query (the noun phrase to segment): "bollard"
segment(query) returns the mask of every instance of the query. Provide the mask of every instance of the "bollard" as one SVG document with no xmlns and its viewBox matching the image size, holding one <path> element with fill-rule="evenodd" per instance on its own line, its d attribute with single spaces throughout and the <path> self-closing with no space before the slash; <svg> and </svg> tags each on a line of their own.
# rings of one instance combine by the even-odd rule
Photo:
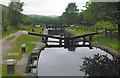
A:
<svg viewBox="0 0 120 78">
<path fill-rule="evenodd" d="M 41 30 L 40 33 L 41 35 Z"/>
<path fill-rule="evenodd" d="M 15 73 L 14 68 L 14 59 L 8 59 L 7 62 L 7 74 L 14 74 Z"/>
<path fill-rule="evenodd" d="M 27 45 L 23 44 L 22 45 L 22 52 L 25 53 L 26 51 L 26 47 L 25 46 Z"/>
<path fill-rule="evenodd" d="M 32 28 L 32 32 L 34 32 L 36 30 Z"/>
</svg>

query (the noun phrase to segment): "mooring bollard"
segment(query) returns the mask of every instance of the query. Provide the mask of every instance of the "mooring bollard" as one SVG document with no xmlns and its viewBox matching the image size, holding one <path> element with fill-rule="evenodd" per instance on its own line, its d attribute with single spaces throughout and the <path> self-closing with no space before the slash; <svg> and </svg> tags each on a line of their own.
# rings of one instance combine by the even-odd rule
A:
<svg viewBox="0 0 120 78">
<path fill-rule="evenodd" d="M 36 30 L 32 28 L 32 32 L 34 32 Z"/>
<path fill-rule="evenodd" d="M 41 35 L 41 30 L 40 33 Z"/>
<path fill-rule="evenodd" d="M 25 53 L 26 51 L 26 46 L 25 48 L 26 44 L 22 44 L 22 52 Z"/>
<path fill-rule="evenodd" d="M 14 68 L 14 59 L 8 59 L 7 62 L 7 74 L 14 74 L 15 73 Z"/>
</svg>

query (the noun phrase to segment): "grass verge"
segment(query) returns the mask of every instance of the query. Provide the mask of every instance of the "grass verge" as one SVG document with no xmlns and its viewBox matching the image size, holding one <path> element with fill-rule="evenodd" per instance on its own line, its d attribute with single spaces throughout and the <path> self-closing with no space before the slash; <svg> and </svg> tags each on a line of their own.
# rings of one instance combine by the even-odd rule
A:
<svg viewBox="0 0 120 78">
<path fill-rule="evenodd" d="M 8 42 L 9 41 L 15 38 L 15 34 L 14 36 L 10 37 L 7 38 Z"/>
<path fill-rule="evenodd" d="M 7 32 L 3 33 L 0 37 L 0 39 L 5 37 L 11 34 L 12 32 L 12 34 L 18 32 L 18 30 L 14 30 Z"/>
<path fill-rule="evenodd" d="M 99 35 L 94 35 L 93 40 L 97 41 L 102 44 L 106 46 L 110 47 L 118 51 L 119 53 L 118 44 L 118 39 L 116 38 L 105 37 L 105 35 L 103 34 L 97 34 Z M 72 32 L 77 34 L 80 35 L 84 34 L 85 31 L 86 35 L 88 33 L 92 33 L 92 31 L 88 31 L 81 29 L 79 29 L 79 31 L 74 28 Z M 70 30 L 69 28 L 68 30 Z"/>
</svg>

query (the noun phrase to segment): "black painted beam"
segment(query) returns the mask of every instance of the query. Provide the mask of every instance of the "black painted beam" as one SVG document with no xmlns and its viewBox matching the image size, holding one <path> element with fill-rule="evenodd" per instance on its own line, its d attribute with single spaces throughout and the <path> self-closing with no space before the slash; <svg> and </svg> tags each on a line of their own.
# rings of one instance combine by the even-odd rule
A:
<svg viewBox="0 0 120 78">
<path fill-rule="evenodd" d="M 63 40 L 65 38 L 59 37 L 57 37 L 49 35 L 40 34 L 36 33 L 28 32 L 28 34 L 37 36 L 46 37 L 58 39 L 62 39 Z"/>
<path fill-rule="evenodd" d="M 48 37 L 57 39 L 61 39 L 64 40 L 66 38 L 52 36 L 50 35 L 40 34 L 36 33 L 28 32 L 28 34 L 33 35 L 44 37 Z M 77 38 L 89 36 L 99 34 L 105 32 L 103 31 L 99 31 L 97 32 L 92 33 L 81 35 L 68 38 L 71 39 L 76 39 Z"/>
<path fill-rule="evenodd" d="M 65 45 L 46 45 L 45 47 L 49 48 L 54 47 L 65 47 Z M 89 47 L 89 45 L 73 45 L 71 46 L 65 48 L 76 47 Z"/>
<path fill-rule="evenodd" d="M 70 39 L 74 39 L 82 37 L 90 36 L 102 33 L 105 31 L 99 31 L 97 32 L 91 33 L 82 35 L 71 37 L 70 38 Z"/>
<path fill-rule="evenodd" d="M 61 41 L 47 41 L 50 42 L 58 43 Z M 62 43 L 64 43 L 64 42 L 60 42 Z"/>
</svg>

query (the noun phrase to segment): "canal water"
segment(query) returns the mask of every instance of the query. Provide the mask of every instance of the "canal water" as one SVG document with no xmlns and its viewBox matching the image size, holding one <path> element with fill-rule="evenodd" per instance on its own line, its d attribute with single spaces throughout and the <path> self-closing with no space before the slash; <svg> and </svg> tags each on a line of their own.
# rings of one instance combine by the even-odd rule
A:
<svg viewBox="0 0 120 78">
<path fill-rule="evenodd" d="M 107 54 L 109 58 L 112 58 L 112 56 L 104 51 L 101 50 L 97 48 L 93 47 L 93 49 L 90 49 L 86 47 L 79 47 L 75 48 L 75 51 L 70 51 L 67 49 L 65 49 L 61 47 L 62 48 L 46 48 L 42 51 L 41 52 L 40 57 L 38 63 L 38 76 L 85 76 L 85 73 L 81 71 L 80 72 L 80 67 L 83 63 L 84 59 L 81 58 L 88 57 L 93 57 L 94 55 L 99 53 L 101 55 L 105 55 Z M 54 40 L 50 38 L 49 38 L 49 40 Z M 51 44 L 53 43 L 49 43 L 47 44 Z M 55 43 L 54 44 L 55 46 Z M 57 46 L 57 43 L 56 44 Z"/>
</svg>

